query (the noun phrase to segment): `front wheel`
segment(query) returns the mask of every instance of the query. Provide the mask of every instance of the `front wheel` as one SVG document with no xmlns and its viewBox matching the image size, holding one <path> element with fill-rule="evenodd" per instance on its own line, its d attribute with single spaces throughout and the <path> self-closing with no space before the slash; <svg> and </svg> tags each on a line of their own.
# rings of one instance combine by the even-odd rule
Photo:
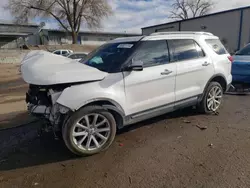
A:
<svg viewBox="0 0 250 188">
<path fill-rule="evenodd" d="M 78 111 L 73 114 L 65 124 L 62 129 L 62 133 L 64 141 L 69 150 L 77 155 L 81 156 L 92 155 L 103 151 L 109 147 L 112 143 L 115 137 L 116 133 L 116 122 L 112 114 L 100 106 L 87 106 Z"/>
<path fill-rule="evenodd" d="M 218 111 L 219 108 L 221 107 L 223 94 L 223 89 L 221 85 L 217 82 L 211 82 L 207 88 L 205 92 L 202 100 L 198 106 L 199 110 L 203 113 L 210 113 Z"/>
</svg>

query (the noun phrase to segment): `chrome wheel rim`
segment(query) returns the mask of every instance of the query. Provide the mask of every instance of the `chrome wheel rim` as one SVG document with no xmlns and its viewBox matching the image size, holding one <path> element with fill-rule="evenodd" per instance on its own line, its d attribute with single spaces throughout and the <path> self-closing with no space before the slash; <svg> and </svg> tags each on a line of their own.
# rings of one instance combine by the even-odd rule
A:
<svg viewBox="0 0 250 188">
<path fill-rule="evenodd" d="M 91 151 L 96 150 L 102 147 L 107 141 L 110 135 L 111 131 L 111 127 L 108 120 L 105 116 L 96 113 L 92 113 L 84 116 L 78 120 L 76 124 L 73 127 L 71 135 L 72 135 L 73 141 L 76 146 L 80 149 L 82 150 Z"/>
<path fill-rule="evenodd" d="M 214 111 L 215 111 L 220 107 L 222 99 L 222 95 L 223 93 L 221 88 L 217 86 L 216 86 L 212 88 L 208 94 L 207 101 L 207 106 L 209 110 Z"/>
</svg>

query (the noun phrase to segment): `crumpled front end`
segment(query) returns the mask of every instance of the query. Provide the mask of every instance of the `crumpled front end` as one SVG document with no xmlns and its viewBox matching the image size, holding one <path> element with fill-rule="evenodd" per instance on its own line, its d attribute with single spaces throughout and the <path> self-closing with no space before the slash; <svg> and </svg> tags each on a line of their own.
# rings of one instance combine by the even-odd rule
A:
<svg viewBox="0 0 250 188">
<path fill-rule="evenodd" d="M 55 102 L 57 101 L 65 87 L 69 87 L 65 85 L 57 86 L 44 86 L 30 85 L 28 92 L 26 94 L 26 102 L 28 107 L 28 111 L 33 115 L 39 118 L 44 120 L 55 128 L 58 129 L 60 124 L 64 119 L 65 115 L 69 112 L 69 109 Z"/>
<path fill-rule="evenodd" d="M 23 80 L 27 83 L 35 85 L 44 85 L 42 86 L 50 85 L 54 85 L 70 83 L 85 82 L 101 80 L 105 78 L 108 74 L 108 73 L 101 71 L 97 69 L 78 62 L 74 60 L 61 56 L 55 55 L 51 53 L 43 51 L 34 51 L 36 52 L 31 52 L 26 55 L 22 61 L 21 66 L 21 71 Z"/>
</svg>

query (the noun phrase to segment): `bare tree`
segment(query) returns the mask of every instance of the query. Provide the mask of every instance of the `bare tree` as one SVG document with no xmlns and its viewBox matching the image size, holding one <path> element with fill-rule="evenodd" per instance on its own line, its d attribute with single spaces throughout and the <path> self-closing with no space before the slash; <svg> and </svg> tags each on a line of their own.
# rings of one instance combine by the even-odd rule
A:
<svg viewBox="0 0 250 188">
<path fill-rule="evenodd" d="M 211 0 L 173 0 L 175 1 L 172 5 L 172 9 L 170 17 L 174 19 L 180 20 L 178 19 L 184 20 L 190 18 L 192 18 L 205 15 L 209 12 L 214 4 Z"/>
<path fill-rule="evenodd" d="M 31 18 L 38 17 L 49 17 L 55 19 L 63 29 L 72 34 L 72 40 L 74 44 L 77 43 L 77 37 L 82 24 L 86 23 L 88 27 L 93 28 L 97 28 L 101 26 L 101 22 L 103 18 L 109 16 L 112 12 L 111 8 L 106 0 L 9 0 L 7 8 L 11 11 L 12 15 L 15 16 L 17 22 L 21 23 L 26 22 Z"/>
</svg>

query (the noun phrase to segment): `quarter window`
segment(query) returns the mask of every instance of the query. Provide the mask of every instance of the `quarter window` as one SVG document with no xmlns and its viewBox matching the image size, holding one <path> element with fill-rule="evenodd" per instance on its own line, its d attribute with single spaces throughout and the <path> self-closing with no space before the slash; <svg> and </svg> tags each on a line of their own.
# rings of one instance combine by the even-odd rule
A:
<svg viewBox="0 0 250 188">
<path fill-rule="evenodd" d="M 67 51 L 62 51 L 63 56 L 64 55 L 68 53 Z"/>
<path fill-rule="evenodd" d="M 55 51 L 54 54 L 60 55 L 60 51 Z"/>
<path fill-rule="evenodd" d="M 169 40 L 168 43 L 169 43 L 169 47 L 171 50 L 171 61 L 180 61 L 187 60 L 196 59 L 200 57 L 204 57 L 205 55 L 202 49 L 201 48 L 194 40 L 190 39 L 178 39 L 176 40 Z"/>
<path fill-rule="evenodd" d="M 142 61 L 144 65 L 144 67 L 150 66 L 154 66 L 162 64 L 165 64 L 169 62 L 169 55 L 168 51 L 167 42 L 164 40 L 159 40 L 155 41 L 143 41 L 143 42 L 137 51 L 133 59 L 135 61 Z"/>
<path fill-rule="evenodd" d="M 228 53 L 227 51 L 219 39 L 207 39 L 205 40 L 206 42 L 213 51 L 219 55 L 223 55 Z"/>
</svg>

